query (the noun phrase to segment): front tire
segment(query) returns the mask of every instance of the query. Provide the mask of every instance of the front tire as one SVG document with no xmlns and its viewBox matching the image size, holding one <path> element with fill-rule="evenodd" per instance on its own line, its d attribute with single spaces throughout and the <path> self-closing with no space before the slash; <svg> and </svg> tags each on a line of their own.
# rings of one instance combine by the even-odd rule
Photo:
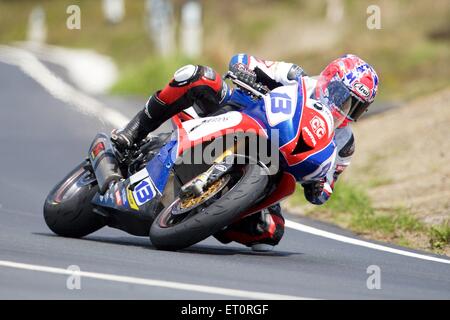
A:
<svg viewBox="0 0 450 320">
<path fill-rule="evenodd" d="M 56 185 L 46 198 L 43 211 L 46 224 L 53 232 L 60 236 L 78 238 L 83 237 L 103 227 L 107 224 L 100 215 L 93 213 L 93 208 L 91 201 L 94 196 L 98 191 L 98 186 L 92 173 L 86 169 L 87 160 L 79 165 L 66 176 L 61 182 Z"/>
<path fill-rule="evenodd" d="M 205 206 L 200 209 L 196 206 L 197 213 L 190 215 L 184 220 L 173 225 L 168 225 L 167 221 L 176 206 L 182 201 L 178 198 L 167 208 L 158 215 L 151 227 L 150 232 L 150 239 L 152 243 L 157 249 L 168 250 L 177 250 L 185 248 L 199 242 L 216 233 L 233 222 L 238 218 L 240 213 L 251 207 L 262 195 L 268 183 L 268 177 L 261 167 L 255 164 L 251 164 L 246 166 L 242 176 L 232 185 L 228 191 L 223 193 L 220 198 Z"/>
</svg>

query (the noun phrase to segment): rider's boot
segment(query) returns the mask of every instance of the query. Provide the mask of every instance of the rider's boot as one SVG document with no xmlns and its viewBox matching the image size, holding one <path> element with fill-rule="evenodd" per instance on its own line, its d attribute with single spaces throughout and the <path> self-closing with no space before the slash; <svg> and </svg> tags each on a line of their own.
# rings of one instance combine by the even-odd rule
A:
<svg viewBox="0 0 450 320">
<path fill-rule="evenodd" d="M 111 133 L 111 139 L 119 150 L 122 151 L 130 148 L 133 144 L 142 140 L 151 132 L 160 126 L 167 118 L 160 115 L 167 111 L 167 107 L 154 95 L 149 100 L 145 108 L 137 113 L 133 118 L 123 129 L 115 130 Z"/>
<path fill-rule="evenodd" d="M 174 77 L 162 90 L 156 92 L 149 100 L 145 108 L 138 113 L 123 130 L 116 130 L 112 132 L 111 138 L 118 148 L 124 150 L 131 147 L 135 143 L 141 140 L 171 117 L 194 104 L 199 108 L 200 115 L 204 116 L 216 111 L 228 100 L 230 92 L 227 85 L 215 71 L 208 67 L 200 66 L 188 65 L 181 68 L 175 72 Z"/>
</svg>

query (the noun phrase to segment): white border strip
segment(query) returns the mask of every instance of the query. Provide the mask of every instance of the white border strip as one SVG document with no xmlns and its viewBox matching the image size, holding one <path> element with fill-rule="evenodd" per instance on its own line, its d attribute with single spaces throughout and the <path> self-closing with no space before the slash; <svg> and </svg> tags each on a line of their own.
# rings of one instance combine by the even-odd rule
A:
<svg viewBox="0 0 450 320">
<path fill-rule="evenodd" d="M 446 264 L 450 264 L 450 260 L 443 259 L 425 255 L 402 250 L 389 247 L 365 241 L 336 234 L 298 223 L 286 219 L 286 227 L 307 233 L 326 238 L 350 244 L 364 247 L 381 251 L 397 254 L 414 258 L 431 261 L 438 262 Z"/>
<path fill-rule="evenodd" d="M 294 296 L 259 292 L 224 288 L 218 287 L 199 285 L 168 281 L 159 280 L 117 275 L 82 271 L 72 271 L 67 269 L 36 265 L 0 260 L 0 267 L 5 267 L 25 270 L 57 274 L 72 276 L 75 275 L 82 277 L 101 280 L 132 284 L 171 289 L 219 295 L 235 297 L 247 299 L 264 300 L 313 300 L 309 298 Z"/>
</svg>

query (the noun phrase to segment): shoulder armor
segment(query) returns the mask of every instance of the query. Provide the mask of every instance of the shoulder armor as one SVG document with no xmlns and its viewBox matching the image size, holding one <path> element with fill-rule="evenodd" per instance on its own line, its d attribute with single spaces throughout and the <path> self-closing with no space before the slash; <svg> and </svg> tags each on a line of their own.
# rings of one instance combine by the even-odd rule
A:
<svg viewBox="0 0 450 320">
<path fill-rule="evenodd" d="M 294 63 L 288 72 L 287 77 L 288 80 L 295 80 L 299 77 L 301 76 L 305 76 L 306 74 L 303 69 L 299 66 L 295 64 Z"/>
</svg>

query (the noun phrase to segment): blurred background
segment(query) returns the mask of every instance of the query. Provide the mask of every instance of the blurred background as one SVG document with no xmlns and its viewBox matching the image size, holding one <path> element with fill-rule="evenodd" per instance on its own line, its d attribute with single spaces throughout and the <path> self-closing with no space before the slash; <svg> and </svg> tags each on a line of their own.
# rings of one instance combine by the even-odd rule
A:
<svg viewBox="0 0 450 320">
<path fill-rule="evenodd" d="M 328 62 L 345 53 L 357 54 L 374 66 L 380 77 L 379 94 L 373 109 L 385 112 L 370 116 L 355 126 L 356 148 L 354 162 L 338 184 L 333 200 L 324 207 L 313 207 L 304 202 L 301 189 L 285 206 L 289 211 L 340 225 L 368 237 L 432 251 L 449 254 L 450 228 L 450 172 L 449 168 L 450 106 L 450 0 L 424 0 L 316 0 L 229 0 L 225 1 L 201 0 L 196 1 L 176 0 L 0 0 L 0 43 L 28 48 L 45 56 L 49 52 L 39 48 L 87 49 L 110 58 L 118 72 L 111 72 L 110 81 L 96 93 L 113 96 L 145 98 L 168 82 L 176 69 L 187 63 L 209 65 L 221 73 L 226 71 L 230 57 L 236 53 L 245 52 L 267 60 L 280 60 L 299 64 L 310 74 L 318 74 Z"/>
<path fill-rule="evenodd" d="M 169 79 L 177 67 L 188 61 L 210 65 L 219 71 L 225 71 L 231 55 L 238 52 L 247 52 L 262 58 L 296 62 L 312 74 L 318 73 L 329 61 L 346 52 L 355 53 L 373 64 L 380 75 L 381 81 L 379 100 L 408 99 L 443 88 L 448 84 L 450 73 L 449 69 L 450 5 L 448 0 L 420 1 L 399 0 L 391 1 L 322 0 L 316 1 L 286 0 L 258 0 L 196 1 L 174 0 L 169 1 L 133 0 L 106 1 L 96 0 L 73 1 L 69 0 L 0 0 L 0 42 L 24 41 L 32 37 L 29 27 L 30 16 L 38 8 L 42 8 L 45 31 L 42 41 L 55 45 L 78 48 L 90 48 L 112 57 L 122 71 L 119 81 L 113 88 L 111 92 L 127 94 L 148 94 L 160 87 Z M 76 4 L 81 8 L 81 29 L 68 29 L 65 24 L 70 15 L 66 13 L 68 6 Z M 369 29 L 366 24 L 369 17 L 367 7 L 374 4 L 380 7 L 381 29 Z M 183 43 L 183 39 L 186 35 L 186 26 L 191 26 L 191 35 L 199 32 L 198 48 L 189 51 Z M 162 30 L 164 34 L 167 49 L 161 49 L 158 43 L 158 35 Z M 120 8 L 108 16 L 105 6 L 107 1 Z"/>
</svg>

